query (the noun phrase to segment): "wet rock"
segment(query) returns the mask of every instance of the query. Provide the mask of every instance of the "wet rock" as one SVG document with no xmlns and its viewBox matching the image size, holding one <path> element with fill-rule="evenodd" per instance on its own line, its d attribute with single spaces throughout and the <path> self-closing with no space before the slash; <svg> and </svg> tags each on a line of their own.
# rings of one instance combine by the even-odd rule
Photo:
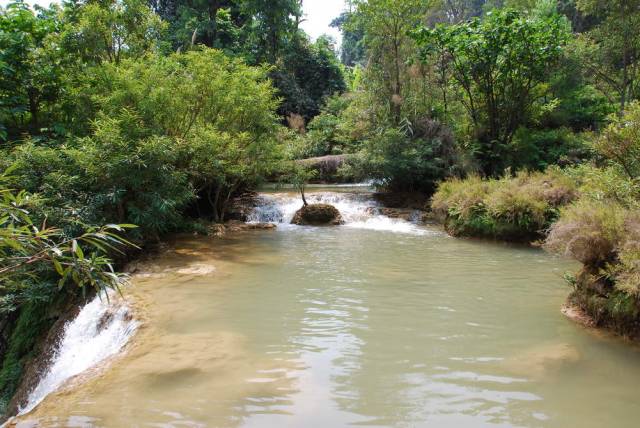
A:
<svg viewBox="0 0 640 428">
<path fill-rule="evenodd" d="M 341 214 L 333 205 L 327 204 L 311 204 L 304 206 L 296 212 L 291 222 L 292 224 L 301 225 L 338 225 L 343 224 L 343 220 Z"/>
<path fill-rule="evenodd" d="M 245 222 L 248 220 L 249 216 L 253 210 L 258 204 L 259 195 L 254 192 L 248 192 L 233 199 L 226 211 L 225 217 L 230 220 Z"/>
<path fill-rule="evenodd" d="M 407 221 L 412 221 L 421 219 L 416 217 L 416 210 L 404 208 L 390 208 L 384 207 L 379 209 L 379 213 L 390 218 L 401 219 Z"/>
<path fill-rule="evenodd" d="M 221 237 L 228 233 L 232 233 L 237 232 L 253 230 L 271 230 L 276 229 L 277 225 L 270 223 L 246 223 L 242 221 L 236 220 L 231 220 L 223 224 L 213 224 L 208 227 L 208 233 L 210 236 Z"/>
</svg>

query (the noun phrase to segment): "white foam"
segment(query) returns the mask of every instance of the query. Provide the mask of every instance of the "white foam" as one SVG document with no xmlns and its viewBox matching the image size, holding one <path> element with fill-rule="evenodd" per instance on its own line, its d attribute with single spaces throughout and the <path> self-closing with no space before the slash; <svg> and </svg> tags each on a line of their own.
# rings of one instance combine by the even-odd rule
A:
<svg viewBox="0 0 640 428">
<path fill-rule="evenodd" d="M 346 227 L 379 231 L 388 231 L 396 233 L 400 233 L 420 235 L 424 235 L 428 232 L 417 225 L 401 219 L 394 219 L 380 215 L 381 216 L 376 216 L 363 221 L 359 221 L 345 224 Z"/>
<path fill-rule="evenodd" d="M 379 207 L 376 201 L 367 193 L 319 192 L 307 194 L 308 203 L 326 203 L 335 206 L 340 212 L 345 222 L 344 227 L 420 235 L 425 235 L 427 231 L 415 223 L 401 219 L 395 219 L 379 214 Z M 302 207 L 302 202 L 299 195 L 292 193 L 272 193 L 261 195 L 260 203 L 249 216 L 249 222 L 260 222 L 275 223 L 283 225 L 289 225 L 296 211 Z M 280 229 L 289 230 L 296 228 L 293 226 Z"/>
<path fill-rule="evenodd" d="M 120 351 L 138 328 L 138 322 L 129 317 L 129 309 L 120 301 L 107 302 L 105 298 L 97 297 L 83 307 L 76 318 L 67 324 L 58 347 L 53 356 L 51 365 L 36 387 L 29 395 L 27 405 L 20 409 L 19 414 L 25 414 L 34 409 L 46 396 L 55 391 L 69 379 L 95 366 L 102 361 Z"/>
</svg>

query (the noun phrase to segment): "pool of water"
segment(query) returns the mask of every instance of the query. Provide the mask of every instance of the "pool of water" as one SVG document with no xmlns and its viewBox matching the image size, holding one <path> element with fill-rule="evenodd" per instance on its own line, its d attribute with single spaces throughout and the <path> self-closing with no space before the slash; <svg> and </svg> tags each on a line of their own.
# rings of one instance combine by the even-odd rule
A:
<svg viewBox="0 0 640 428">
<path fill-rule="evenodd" d="M 640 418 L 640 402 L 637 398 L 640 375 L 640 351 L 626 342 L 582 329 L 564 317 L 559 310 L 568 292 L 561 275 L 577 266 L 536 249 L 448 237 L 438 228 L 377 216 L 376 205 L 364 194 L 312 193 L 311 200 L 331 201 L 341 208 L 348 224 L 331 228 L 285 226 L 298 201 L 290 194 L 268 194 L 253 219 L 283 222 L 277 230 L 240 233 L 224 239 L 177 237 L 160 256 L 143 266 L 126 292 L 138 316 L 139 329 L 122 354 L 100 369 L 73 379 L 22 418 L 18 426 L 173 427 L 331 427 L 354 426 L 399 427 L 636 427 Z"/>
</svg>

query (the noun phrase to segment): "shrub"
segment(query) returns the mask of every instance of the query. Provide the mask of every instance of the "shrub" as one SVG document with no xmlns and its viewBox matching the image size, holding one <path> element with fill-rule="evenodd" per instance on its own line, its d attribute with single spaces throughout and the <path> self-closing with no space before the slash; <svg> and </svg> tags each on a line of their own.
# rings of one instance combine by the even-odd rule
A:
<svg viewBox="0 0 640 428">
<path fill-rule="evenodd" d="M 401 128 L 390 128 L 384 129 L 372 136 L 365 144 L 364 155 L 367 160 L 367 168 L 372 178 L 377 179 L 389 190 L 398 191 L 413 191 L 433 194 L 438 181 L 456 174 L 458 166 L 457 158 L 458 153 L 454 138 L 449 128 L 435 119 L 424 118 L 414 123 L 405 122 Z"/>
<path fill-rule="evenodd" d="M 622 334 L 636 336 L 640 333 L 640 251 L 640 216 L 638 212 L 613 203 L 606 204 L 586 198 L 562 210 L 560 220 L 553 225 L 545 243 L 546 250 L 569 256 L 583 263 L 583 269 L 577 275 L 570 301 L 581 308 L 600 325 L 607 326 Z"/>
<path fill-rule="evenodd" d="M 522 127 L 516 131 L 510 152 L 509 164 L 515 169 L 522 169 L 543 170 L 553 165 L 570 165 L 577 164 L 592 157 L 591 150 L 584 135 L 574 133 L 571 129 L 563 127 L 555 129 L 547 129 L 537 130 Z"/>
<path fill-rule="evenodd" d="M 472 176 L 464 180 L 458 179 L 449 180 L 441 184 L 433 198 L 431 206 L 432 210 L 445 221 L 445 227 L 454 236 L 478 236 L 512 240 L 530 240 L 541 237 L 545 231 L 557 216 L 560 207 L 574 200 L 577 196 L 576 188 L 568 178 L 555 169 L 542 173 L 532 173 L 522 172 L 511 178 L 506 177 L 498 180 L 484 180 L 477 176 Z"/>
<path fill-rule="evenodd" d="M 554 252 L 574 258 L 587 266 L 594 268 L 603 267 L 607 262 L 611 262 L 615 259 L 617 250 L 623 241 L 625 233 L 625 222 L 626 210 L 617 205 L 602 204 L 594 201 L 583 200 L 562 210 L 560 218 L 551 228 L 545 243 L 546 248 Z"/>
<path fill-rule="evenodd" d="M 629 178 L 634 179 L 640 176 L 640 103 L 635 102 L 630 105 L 622 116 L 613 115 L 610 118 L 611 123 L 596 140 L 594 146 L 597 151 L 608 159 L 614 164 L 620 167 Z"/>
</svg>

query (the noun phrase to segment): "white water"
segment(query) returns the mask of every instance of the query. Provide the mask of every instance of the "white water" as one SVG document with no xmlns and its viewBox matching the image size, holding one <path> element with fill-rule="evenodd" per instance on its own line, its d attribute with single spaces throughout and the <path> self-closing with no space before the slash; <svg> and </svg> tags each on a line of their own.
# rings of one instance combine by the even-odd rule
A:
<svg viewBox="0 0 640 428">
<path fill-rule="evenodd" d="M 65 326 L 64 332 L 47 373 L 41 378 L 39 383 L 29 396 L 26 406 L 20 409 L 19 414 L 26 414 L 32 410 L 49 394 L 56 390 L 71 378 L 95 366 L 109 357 L 114 355 L 120 351 L 137 329 L 138 323 L 129 314 L 129 310 L 126 305 L 113 299 L 109 303 L 105 298 L 96 297 L 82 309 L 76 318 Z"/>
<path fill-rule="evenodd" d="M 306 198 L 309 203 L 324 203 L 333 205 L 339 210 L 345 222 L 344 227 L 420 235 L 424 235 L 428 232 L 415 223 L 400 219 L 395 219 L 381 214 L 378 203 L 372 199 L 371 194 L 363 193 L 321 192 L 306 194 Z M 249 216 L 249 222 L 277 223 L 280 227 L 294 227 L 290 223 L 296 211 L 301 208 L 302 204 L 300 196 L 293 193 L 274 193 L 261 195 L 259 204 Z"/>
</svg>

